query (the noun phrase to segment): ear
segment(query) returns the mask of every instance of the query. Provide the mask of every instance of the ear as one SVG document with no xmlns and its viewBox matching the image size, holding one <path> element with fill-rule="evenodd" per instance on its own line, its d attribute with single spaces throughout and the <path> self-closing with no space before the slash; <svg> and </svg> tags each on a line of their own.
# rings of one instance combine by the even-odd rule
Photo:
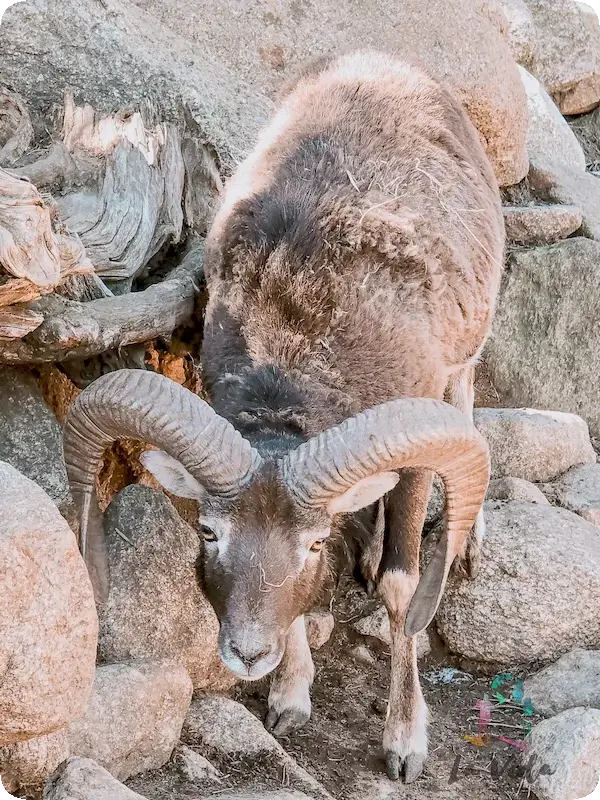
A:
<svg viewBox="0 0 600 800">
<path fill-rule="evenodd" d="M 361 480 L 343 494 L 335 498 L 328 503 L 327 510 L 330 515 L 357 511 L 375 502 L 396 486 L 400 476 L 394 472 L 382 472 Z"/>
<path fill-rule="evenodd" d="M 205 492 L 201 485 L 178 461 L 162 451 L 154 450 L 141 453 L 140 460 L 142 464 L 158 481 L 167 491 L 179 497 L 197 500 L 201 500 Z"/>
</svg>

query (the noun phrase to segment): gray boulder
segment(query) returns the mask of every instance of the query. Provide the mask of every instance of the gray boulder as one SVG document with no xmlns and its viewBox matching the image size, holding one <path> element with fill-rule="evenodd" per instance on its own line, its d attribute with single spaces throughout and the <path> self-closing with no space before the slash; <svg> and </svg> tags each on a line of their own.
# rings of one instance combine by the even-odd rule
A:
<svg viewBox="0 0 600 800">
<path fill-rule="evenodd" d="M 560 505 L 578 514 L 594 525 L 600 526 L 600 464 L 597 463 L 573 468 L 559 478 L 553 485 L 555 496 Z"/>
<path fill-rule="evenodd" d="M 600 710 L 600 651 L 576 649 L 561 657 L 558 661 L 530 677 L 524 683 L 525 696 L 530 698 L 536 711 L 547 716 L 556 715 L 566 710 L 578 707 L 592 707 Z"/>
<path fill-rule="evenodd" d="M 531 12 L 524 0 L 499 0 L 499 4 L 506 19 L 506 37 L 515 61 L 529 70 L 534 71 L 537 59 L 537 51 L 538 47 L 537 32 Z"/>
<path fill-rule="evenodd" d="M 183 666 L 170 661 L 150 661 L 125 664 L 117 664 L 97 667 L 93 693 L 84 715 L 69 726 L 68 734 L 71 754 L 95 760 L 117 779 L 124 780 L 145 771 L 162 767 L 169 759 L 179 740 L 184 719 L 188 711 L 192 695 L 192 683 Z"/>
<path fill-rule="evenodd" d="M 90 759 L 73 757 L 66 760 L 47 781 L 44 791 L 44 800 L 146 800 L 142 796 L 132 791 L 118 781 L 106 770 Z"/>
<path fill-rule="evenodd" d="M 551 507 L 515 501 L 499 503 L 488 501 L 485 505 L 486 530 L 480 572 L 472 581 L 451 580 L 442 599 L 436 619 L 438 631 L 451 651 L 478 662 L 511 665 L 539 660 L 553 660 L 576 647 L 600 647 L 600 617 L 596 611 L 600 606 L 600 531 L 571 512 Z M 424 562 L 431 551 L 432 542 L 425 540 Z"/>
<path fill-rule="evenodd" d="M 503 501 L 515 500 L 541 504 L 542 505 L 549 505 L 549 501 L 540 489 L 535 484 L 519 478 L 505 477 L 491 480 L 488 488 L 487 499 L 492 500 L 505 500 Z"/>
<path fill-rule="evenodd" d="M 503 209 L 507 240 L 524 245 L 549 244 L 567 238 L 581 226 L 583 218 L 580 210 L 573 206 L 548 204 L 535 206 L 505 206 Z"/>
<path fill-rule="evenodd" d="M 91 584 L 74 535 L 54 504 L 40 487 L 7 464 L 0 462 L 0 572 L 2 587 L 0 596 L 0 746 L 55 732 L 82 714 L 91 693 L 95 666 L 98 623 Z"/>
<path fill-rule="evenodd" d="M 596 459 L 585 421 L 574 414 L 519 408 L 496 409 L 492 408 L 475 409 L 474 418 L 476 426 L 486 439 L 490 448 L 493 478 L 512 477 L 534 482 L 551 480 L 576 464 L 595 463 Z"/>
<path fill-rule="evenodd" d="M 57 505 L 60 511 L 72 524 L 76 516 L 67 478 L 62 445 L 62 433 L 59 423 L 45 403 L 34 377 L 26 371 L 9 367 L 0 367 L 0 460 L 7 462 L 24 475 L 37 483 Z"/>
<path fill-rule="evenodd" d="M 329 640 L 334 630 L 335 622 L 333 615 L 329 612 L 322 612 L 316 611 L 305 614 L 305 624 L 309 645 L 312 650 L 317 650 L 324 646 Z"/>
<path fill-rule="evenodd" d="M 268 733 L 259 719 L 239 703 L 222 696 L 197 696 L 193 701 L 183 726 L 182 741 L 187 745 L 196 747 L 208 756 L 212 762 L 223 764 L 226 770 L 228 764 L 238 763 L 241 758 L 248 765 L 261 763 L 261 772 L 270 771 L 272 776 L 280 778 L 282 769 L 297 788 L 308 791 L 314 797 L 332 800 L 331 795 L 285 751 L 272 735 Z M 243 787 L 251 798 L 254 789 Z M 252 766 L 247 766 L 248 775 L 252 774 Z"/>
<path fill-rule="evenodd" d="M 504 403 L 514 406 L 533 406 L 580 414 L 587 422 L 593 436 L 600 434 L 600 405 L 598 401 L 598 376 L 600 372 L 600 297 L 598 286 L 600 244 L 583 238 L 576 238 L 553 245 L 512 253 L 492 331 L 486 350 L 486 363 L 492 381 Z"/>
<path fill-rule="evenodd" d="M 201 547 L 197 533 L 183 521 L 164 494 L 138 485 L 131 485 L 115 497 L 105 514 L 105 529 L 108 547 L 111 584 L 108 602 L 101 609 L 99 652 L 102 661 L 110 663 L 159 658 L 175 659 L 185 666 L 196 688 L 223 689 L 234 684 L 234 676 L 223 666 L 217 651 L 218 622 L 212 608 L 198 586 L 195 566 Z"/>
<path fill-rule="evenodd" d="M 529 783 L 538 800 L 578 800 L 590 797 L 597 789 L 600 779 L 600 711 L 595 709 L 575 708 L 543 721 L 534 727 L 530 735 L 530 748 L 524 755 L 524 761 L 528 764 L 533 780 Z"/>
</svg>

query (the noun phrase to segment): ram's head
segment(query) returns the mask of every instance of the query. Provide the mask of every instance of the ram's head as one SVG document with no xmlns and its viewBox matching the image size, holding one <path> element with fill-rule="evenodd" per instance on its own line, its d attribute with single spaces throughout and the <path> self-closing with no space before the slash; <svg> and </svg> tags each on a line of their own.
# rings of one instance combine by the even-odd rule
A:
<svg viewBox="0 0 600 800">
<path fill-rule="evenodd" d="M 205 541 L 202 566 L 204 589 L 220 621 L 220 653 L 225 664 L 241 678 L 257 679 L 274 669 L 282 658 L 286 632 L 297 617 L 308 609 L 326 565 L 326 541 L 336 518 L 372 504 L 397 484 L 397 470 L 411 466 L 430 469 L 441 475 L 447 494 L 445 531 L 413 597 L 404 628 L 410 637 L 428 625 L 438 606 L 452 562 L 459 553 L 483 501 L 489 477 L 489 456 L 485 441 L 463 414 L 443 402 L 426 399 L 401 399 L 372 408 L 311 439 L 281 457 L 264 457 L 228 422 L 195 394 L 157 374 L 127 369 L 104 376 L 85 390 L 73 405 L 65 429 L 65 455 L 72 491 L 81 515 L 81 546 L 99 600 L 108 593 L 108 572 L 100 517 L 94 494 L 95 475 L 105 448 L 116 438 L 138 438 L 161 449 L 144 453 L 143 462 L 165 488 L 177 496 L 198 499 L 201 509 L 200 521 Z"/>
</svg>

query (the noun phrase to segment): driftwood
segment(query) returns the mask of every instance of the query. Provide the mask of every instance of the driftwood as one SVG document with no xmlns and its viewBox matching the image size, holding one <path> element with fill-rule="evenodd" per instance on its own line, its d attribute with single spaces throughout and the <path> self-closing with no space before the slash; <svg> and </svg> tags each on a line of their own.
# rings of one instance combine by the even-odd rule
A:
<svg viewBox="0 0 600 800">
<path fill-rule="evenodd" d="M 221 187 L 217 158 L 189 111 L 182 107 L 179 118 L 164 122 L 154 106 L 100 117 L 90 105 L 78 105 L 67 95 L 59 127 L 47 149 L 31 151 L 33 128 L 25 104 L 15 93 L 0 89 L 0 362 L 28 364 L 70 360 L 70 370 L 77 372 L 79 359 L 87 371 L 125 359 L 139 360 L 143 349 L 131 347 L 158 337 L 167 337 L 192 313 L 194 290 L 202 271 L 198 247 L 159 285 L 154 275 L 169 249 L 204 234 Z M 142 292 L 132 292 L 134 282 L 154 285 Z"/>
<path fill-rule="evenodd" d="M 18 363 L 35 364 L 94 356 L 106 351 L 152 340 L 158 337 L 169 338 L 174 330 L 191 316 L 194 306 L 194 298 L 203 274 L 203 245 L 196 243 L 180 264 L 162 282 L 152 285 L 144 291 L 82 303 L 73 301 L 54 295 L 40 299 L 31 306 L 32 311 L 43 316 L 43 322 L 23 339 L 0 344 L 0 363 Z"/>
</svg>

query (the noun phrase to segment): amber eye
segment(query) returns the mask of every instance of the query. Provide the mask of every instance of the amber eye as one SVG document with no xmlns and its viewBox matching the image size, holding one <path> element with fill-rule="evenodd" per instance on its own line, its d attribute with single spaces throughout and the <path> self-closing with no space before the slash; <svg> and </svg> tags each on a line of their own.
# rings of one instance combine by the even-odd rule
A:
<svg viewBox="0 0 600 800">
<path fill-rule="evenodd" d="M 311 552 L 320 552 L 323 548 L 325 544 L 326 540 L 325 538 L 323 539 L 317 540 L 312 544 L 310 548 Z"/>
<path fill-rule="evenodd" d="M 217 542 L 217 537 L 214 530 L 206 525 L 202 525 L 201 530 L 203 537 L 206 542 Z"/>
</svg>

